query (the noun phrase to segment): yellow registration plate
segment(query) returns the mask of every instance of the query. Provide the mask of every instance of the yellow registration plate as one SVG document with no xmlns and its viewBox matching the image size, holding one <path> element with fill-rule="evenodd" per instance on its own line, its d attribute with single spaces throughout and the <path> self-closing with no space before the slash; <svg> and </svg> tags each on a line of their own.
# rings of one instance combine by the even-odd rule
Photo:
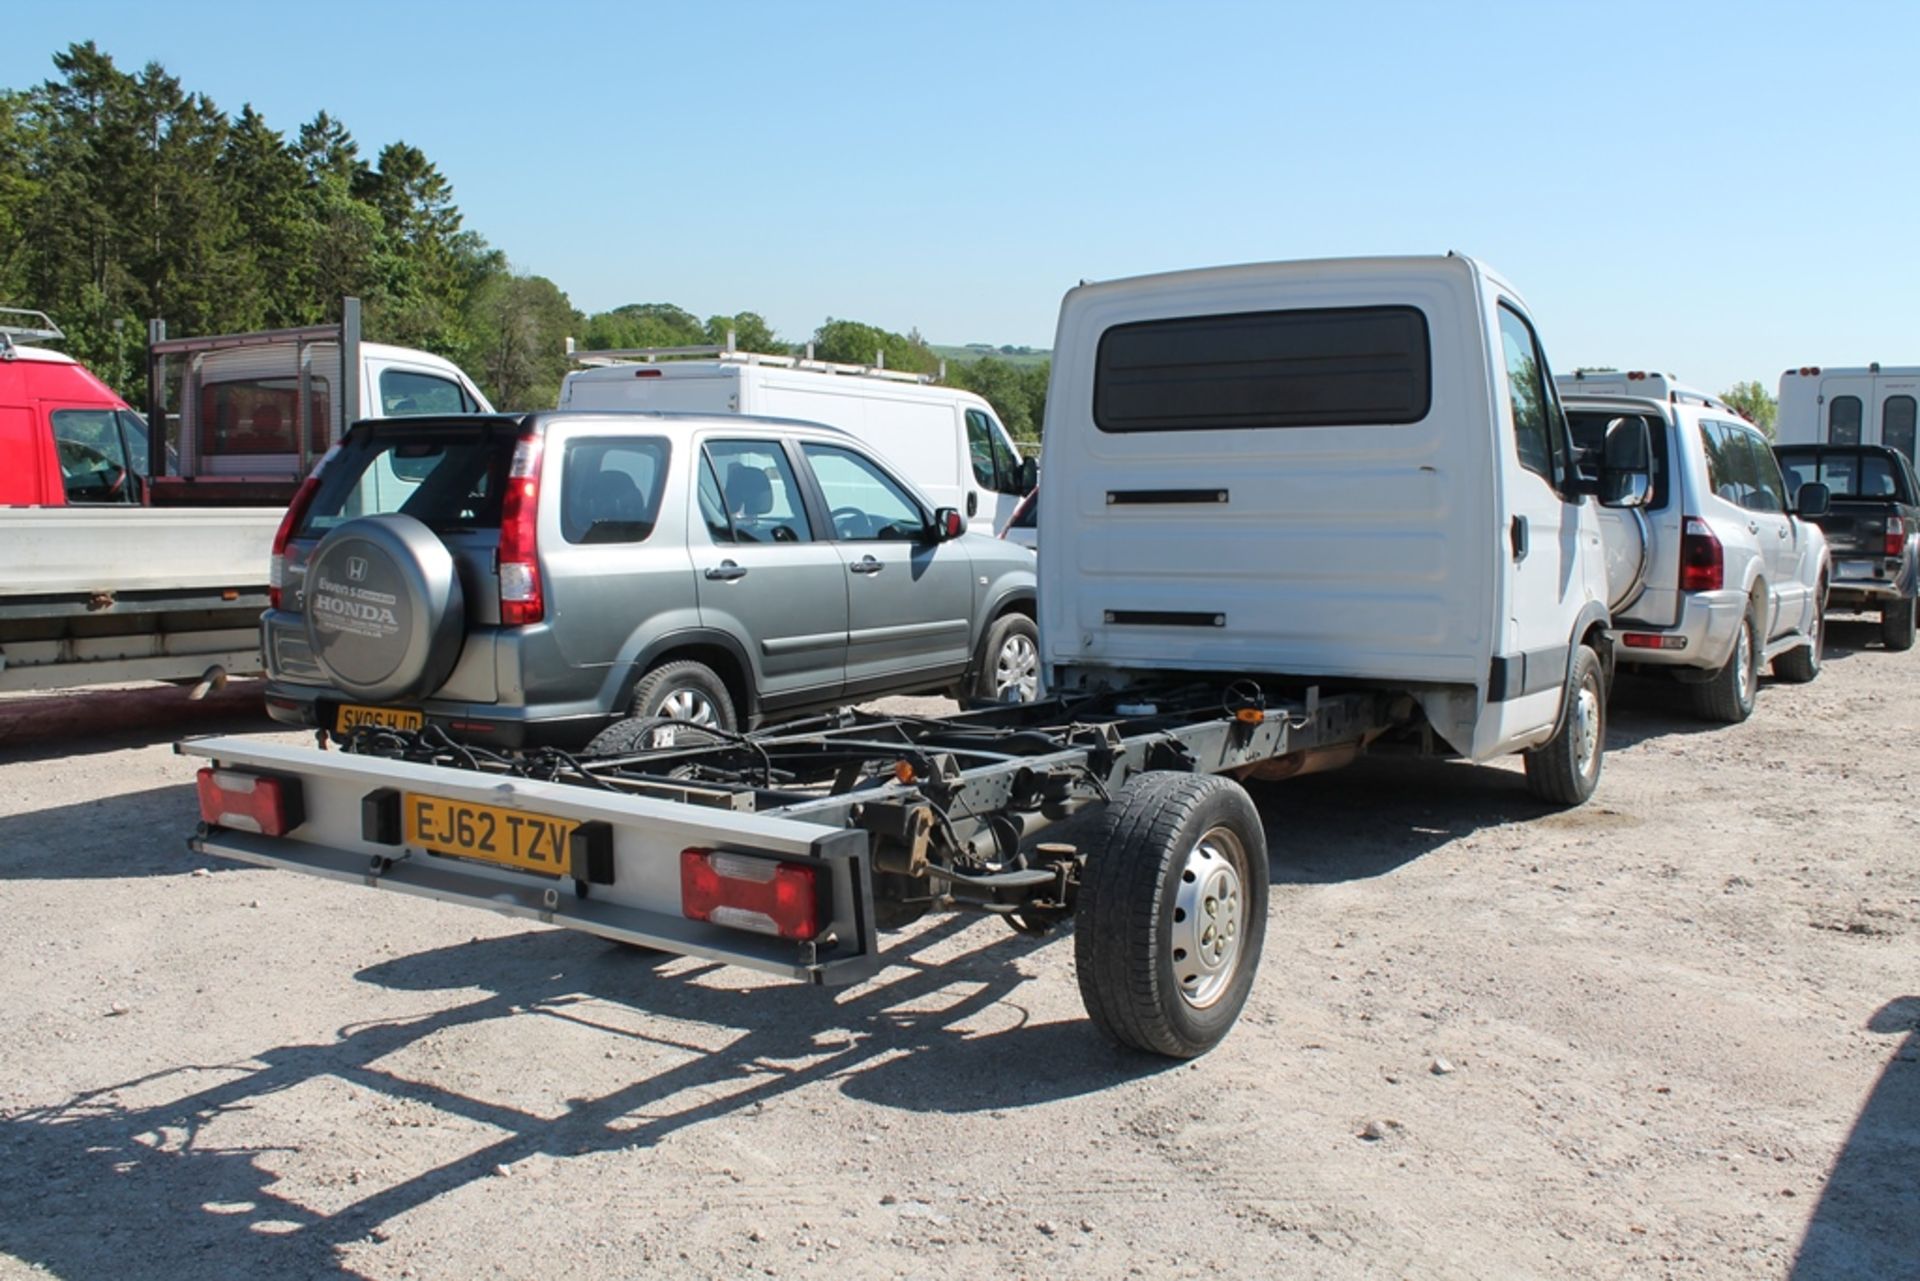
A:
<svg viewBox="0 0 1920 1281">
<path fill-rule="evenodd" d="M 527 812 L 410 793 L 403 796 L 404 842 L 437 853 L 466 857 L 550 875 L 561 875 L 569 872 L 568 837 L 579 823 Z"/>
<path fill-rule="evenodd" d="M 413 731 L 422 728 L 424 721 L 423 713 L 417 710 L 372 707 L 359 705 L 342 705 L 336 715 L 336 732 L 344 733 L 361 726 L 371 726 L 389 729 Z"/>
</svg>

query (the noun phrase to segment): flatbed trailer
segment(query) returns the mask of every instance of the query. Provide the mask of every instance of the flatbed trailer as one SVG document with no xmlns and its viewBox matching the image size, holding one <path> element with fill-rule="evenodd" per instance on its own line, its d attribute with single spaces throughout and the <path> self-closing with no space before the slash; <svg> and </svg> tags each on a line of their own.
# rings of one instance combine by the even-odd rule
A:
<svg viewBox="0 0 1920 1281">
<path fill-rule="evenodd" d="M 1380 690 L 1278 692 L 1244 678 L 1118 692 L 934 718 L 847 713 L 755 735 L 720 738 L 682 727 L 676 745 L 584 759 L 548 749 L 498 755 L 427 732 L 361 728 L 328 750 L 225 736 L 186 740 L 178 750 L 211 762 L 198 773 L 203 822 L 188 843 L 197 852 L 474 906 L 637 945 L 824 985 L 858 982 L 882 966 L 881 934 L 937 909 L 997 914 L 1022 931 L 1042 932 L 1077 918 L 1079 981 L 1091 1018 L 1122 1044 L 1183 1058 L 1205 1052 L 1230 1028 L 1250 988 L 1264 933 L 1268 874 L 1265 835 L 1246 791 L 1224 775 L 1283 777 L 1348 760 L 1376 738 L 1415 719 L 1412 700 Z M 1102 808 L 1095 837 L 1081 845 L 1042 841 L 1048 828 Z M 632 722 L 639 743 L 658 722 Z"/>
</svg>

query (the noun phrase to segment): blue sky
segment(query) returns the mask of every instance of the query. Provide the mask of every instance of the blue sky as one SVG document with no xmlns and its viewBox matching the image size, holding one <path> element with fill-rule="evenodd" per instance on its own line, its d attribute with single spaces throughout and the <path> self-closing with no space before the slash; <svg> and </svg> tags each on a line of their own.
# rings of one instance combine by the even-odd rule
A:
<svg viewBox="0 0 1920 1281">
<path fill-rule="evenodd" d="M 1713 390 L 1805 363 L 1920 362 L 1920 167 L 1914 160 L 1920 116 L 1920 5 L 1614 4 L 930 4 L 383 4 L 63 3 L 10 9 L 0 50 L 0 85 L 22 89 L 52 76 L 52 52 L 91 38 L 128 70 L 154 60 L 232 114 L 249 101 L 288 135 L 323 108 L 346 122 L 368 157 L 396 138 L 420 146 L 451 180 L 470 227 L 591 312 L 634 301 L 671 301 L 701 314 L 759 309 L 784 337 L 803 338 L 828 315 L 921 332 L 934 341 L 1049 344 L 1060 294 L 1078 280 L 1236 261 L 1459 249 L 1493 263 L 1526 295 L 1555 364 L 1664 368 Z"/>
</svg>

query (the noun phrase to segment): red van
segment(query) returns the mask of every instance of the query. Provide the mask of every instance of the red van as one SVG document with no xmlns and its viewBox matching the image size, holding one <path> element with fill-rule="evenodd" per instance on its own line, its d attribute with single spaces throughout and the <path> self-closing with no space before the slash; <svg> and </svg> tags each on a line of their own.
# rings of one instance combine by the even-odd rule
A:
<svg viewBox="0 0 1920 1281">
<path fill-rule="evenodd" d="M 112 389 L 67 354 L 27 344 L 61 338 L 61 332 L 41 313 L 0 308 L 0 506 L 62 506 L 78 504 L 140 504 L 144 499 L 144 474 L 148 448 L 146 424 Z"/>
</svg>

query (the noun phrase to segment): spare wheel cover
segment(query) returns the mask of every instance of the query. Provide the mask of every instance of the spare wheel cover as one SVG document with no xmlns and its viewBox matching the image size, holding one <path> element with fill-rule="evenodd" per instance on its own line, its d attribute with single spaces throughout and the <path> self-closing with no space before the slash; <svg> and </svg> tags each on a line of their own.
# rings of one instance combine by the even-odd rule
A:
<svg viewBox="0 0 1920 1281">
<path fill-rule="evenodd" d="M 349 520 L 325 536 L 308 562 L 304 590 L 306 629 L 316 663 L 336 688 L 357 698 L 377 702 L 429 695 L 450 675 L 464 642 L 464 604 L 458 573 L 448 549 L 428 527 L 407 515 L 384 515 Z"/>
</svg>

